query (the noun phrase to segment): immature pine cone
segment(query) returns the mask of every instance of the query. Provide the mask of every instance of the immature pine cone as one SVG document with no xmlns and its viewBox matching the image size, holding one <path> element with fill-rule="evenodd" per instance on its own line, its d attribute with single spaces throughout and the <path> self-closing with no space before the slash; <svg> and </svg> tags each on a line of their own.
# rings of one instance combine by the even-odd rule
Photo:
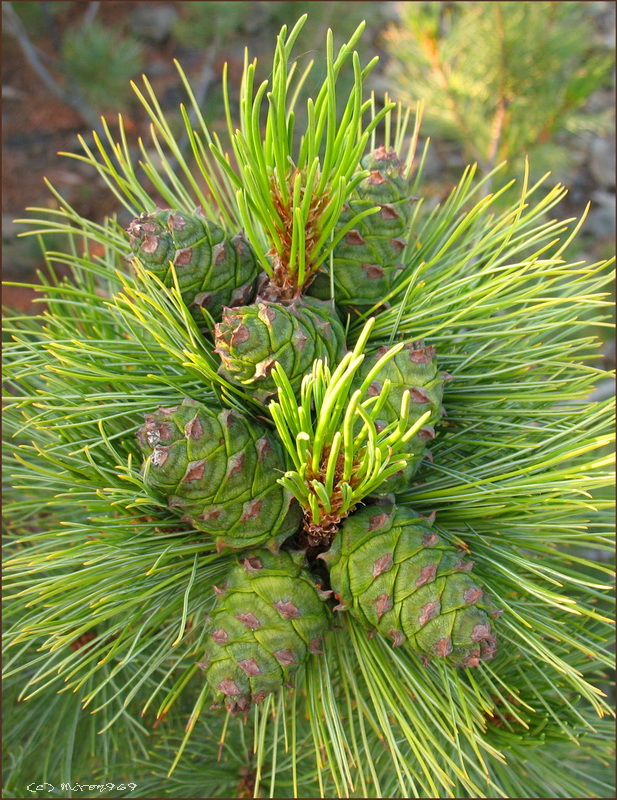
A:
<svg viewBox="0 0 617 800">
<path fill-rule="evenodd" d="M 241 555 L 226 577 L 224 586 L 217 590 L 219 601 L 209 620 L 209 634 L 202 666 L 205 670 L 207 680 L 215 693 L 215 701 L 223 700 L 231 713 L 248 712 L 251 702 L 259 703 L 270 693 L 284 684 L 289 685 L 299 667 L 311 653 L 321 653 L 322 638 L 330 627 L 332 615 L 325 601 L 331 593 L 322 591 L 316 586 L 308 572 L 302 568 L 303 553 L 290 554 L 284 551 L 277 554 L 261 550 Z"/>
<path fill-rule="evenodd" d="M 147 459 L 146 482 L 166 497 L 170 507 L 183 512 L 185 520 L 190 521 L 194 527 L 212 534 L 218 548 L 237 548 L 265 545 L 275 548 L 299 528 L 301 514 L 298 502 L 276 481 L 286 470 L 283 448 L 278 439 L 258 423 L 231 409 L 213 410 L 187 397 L 180 406 L 160 409 L 146 417 L 146 421 L 138 433 L 138 440 Z"/>
<path fill-rule="evenodd" d="M 173 285 L 170 263 L 174 263 L 183 300 L 198 322 L 204 321 L 203 308 L 217 320 L 223 307 L 250 302 L 254 297 L 257 278 L 260 271 L 257 259 L 249 242 L 241 235 L 226 237 L 221 228 L 203 216 L 200 208 L 192 214 L 167 209 L 145 214 L 133 220 L 127 229 L 132 243 L 132 253 L 167 286 Z"/>
<path fill-rule="evenodd" d="M 474 562 L 464 562 L 461 553 L 440 538 L 427 521 L 405 507 L 393 507 L 390 511 L 379 506 L 363 508 L 347 518 L 335 538 L 331 549 L 321 557 L 329 564 L 332 589 L 340 602 L 339 610 L 347 610 L 365 626 L 390 638 L 395 646 L 408 642 L 427 662 L 436 657 L 455 667 L 476 667 L 481 661 L 492 658 L 496 650 L 496 639 L 492 631 L 490 618 L 501 614 L 470 573 Z"/>
<path fill-rule="evenodd" d="M 336 364 L 345 352 L 344 330 L 331 304 L 310 298 L 305 298 L 285 304 L 263 301 L 247 306 L 225 310 L 222 321 L 215 326 L 216 351 L 221 357 L 222 365 L 219 371 L 224 377 L 251 390 L 256 398 L 264 400 L 277 391 L 271 373 L 276 363 L 281 363 L 294 390 L 298 388 L 304 375 L 309 372 L 314 360 L 326 358 L 330 364 Z"/>
<path fill-rule="evenodd" d="M 334 298 L 339 305 L 351 305 L 364 308 L 379 304 L 391 290 L 403 267 L 401 260 L 402 252 L 406 246 L 413 199 L 410 194 L 409 181 L 403 174 L 404 165 L 393 150 L 380 146 L 361 161 L 362 168 L 370 171 L 370 175 L 360 183 L 344 207 L 338 223 L 340 229 L 360 212 L 378 205 L 381 210 L 364 218 L 344 236 L 335 249 L 333 262 Z M 331 298 L 330 277 L 321 271 L 309 289 L 309 294 L 324 299 Z"/>
<path fill-rule="evenodd" d="M 399 419 L 404 390 L 410 390 L 410 401 L 408 421 L 409 426 L 415 422 L 427 411 L 431 411 L 431 417 L 406 445 L 406 451 L 412 454 L 405 469 L 387 479 L 379 488 L 379 494 L 402 491 L 409 487 L 411 479 L 418 469 L 426 453 L 428 443 L 435 438 L 435 425 L 443 414 L 442 402 L 444 381 L 452 376 L 438 371 L 434 348 L 419 341 L 406 344 L 401 351 L 383 366 L 378 377 L 370 385 L 367 392 L 368 396 L 380 396 L 385 379 L 391 380 L 390 393 L 376 420 L 376 425 L 380 430 Z M 357 389 L 378 359 L 389 349 L 384 346 L 362 363 L 355 382 Z"/>
</svg>

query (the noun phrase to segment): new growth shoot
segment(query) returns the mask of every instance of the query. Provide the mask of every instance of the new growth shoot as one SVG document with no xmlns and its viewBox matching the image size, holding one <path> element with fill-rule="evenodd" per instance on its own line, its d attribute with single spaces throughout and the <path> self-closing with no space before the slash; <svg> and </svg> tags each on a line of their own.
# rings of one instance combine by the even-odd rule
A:
<svg viewBox="0 0 617 800">
<path fill-rule="evenodd" d="M 366 27 L 363 22 L 335 57 L 332 31 L 328 29 L 326 60 L 327 76 L 315 98 L 306 102 L 306 132 L 300 137 L 298 147 L 294 145 L 295 111 L 302 87 L 312 67 L 312 61 L 301 74 L 296 74 L 297 61 L 288 66 L 294 43 L 306 20 L 304 14 L 289 33 L 284 25 L 278 37 L 270 81 L 263 81 L 254 92 L 257 61 L 249 62 L 246 53 L 240 100 L 240 128 L 232 123 L 226 70 L 224 74 L 224 90 L 228 129 L 236 165 L 235 170 L 218 140 L 210 142 L 210 149 L 235 189 L 242 223 L 278 296 L 290 298 L 300 293 L 343 236 L 363 218 L 379 210 L 377 206 L 365 210 L 333 235 L 344 204 L 357 185 L 369 172 L 354 173 L 375 128 L 397 105 L 388 102 L 379 113 L 373 113 L 372 100 L 362 100 L 363 82 L 378 61 L 377 57 L 361 69 L 358 54 L 352 49 Z M 355 79 L 340 119 L 337 110 L 336 82 L 342 68 L 351 59 Z M 263 135 L 260 120 L 264 99 L 268 104 Z M 270 246 L 269 253 L 263 254 L 264 234 Z M 362 123 L 368 113 L 368 123 Z"/>
<path fill-rule="evenodd" d="M 325 360 L 315 360 L 312 371 L 302 379 L 299 405 L 284 370 L 278 364 L 273 372 L 278 391 L 278 401 L 270 402 L 269 409 L 279 434 L 295 466 L 279 480 L 298 500 L 305 513 L 305 528 L 315 544 L 329 537 L 340 520 L 349 514 L 360 500 L 374 492 L 391 476 L 406 467 L 410 454 L 406 452 L 406 445 L 430 417 L 430 411 L 408 426 L 410 395 L 408 390 L 403 393 L 399 419 L 379 431 L 376 420 L 388 397 L 391 383 L 386 379 L 379 396 L 367 396 L 367 390 L 385 364 L 403 348 L 403 343 L 395 345 L 383 355 L 360 383 L 356 375 L 365 357 L 364 350 L 375 322 L 373 317 L 365 325 L 353 351 L 348 352 L 332 372 Z"/>
</svg>

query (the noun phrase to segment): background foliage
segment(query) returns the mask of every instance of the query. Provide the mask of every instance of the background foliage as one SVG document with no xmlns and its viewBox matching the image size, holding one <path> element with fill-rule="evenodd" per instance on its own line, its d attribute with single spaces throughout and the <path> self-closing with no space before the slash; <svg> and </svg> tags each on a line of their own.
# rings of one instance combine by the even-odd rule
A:
<svg viewBox="0 0 617 800">
<path fill-rule="evenodd" d="M 401 24 L 390 26 L 386 34 L 386 49 L 392 57 L 387 73 L 394 94 L 408 105 L 422 98 L 426 103 L 426 131 L 460 141 L 467 161 L 477 161 L 485 172 L 507 159 L 511 171 L 520 172 L 522 160 L 529 154 L 535 170 L 567 168 L 570 154 L 563 132 L 609 132 L 610 116 L 606 113 L 591 113 L 583 107 L 590 94 L 607 83 L 614 64 L 612 51 L 594 44 L 592 36 L 592 11 L 586 4 L 573 2 L 547 2 L 525 3 L 508 2 L 474 3 L 419 2 L 403 4 Z"/>
</svg>

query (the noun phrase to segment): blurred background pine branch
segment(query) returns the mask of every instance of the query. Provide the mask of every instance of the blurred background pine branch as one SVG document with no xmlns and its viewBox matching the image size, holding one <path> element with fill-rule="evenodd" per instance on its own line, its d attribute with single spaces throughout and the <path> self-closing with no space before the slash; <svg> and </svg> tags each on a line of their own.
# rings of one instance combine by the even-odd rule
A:
<svg viewBox="0 0 617 800">
<path fill-rule="evenodd" d="M 345 40 L 363 18 L 368 29 L 360 44 L 362 58 L 381 56 L 370 82 L 380 105 L 386 93 L 405 104 L 426 103 L 421 138 L 432 137 L 425 167 L 427 202 L 437 204 L 456 182 L 465 163 L 476 161 L 485 173 L 507 159 L 509 177 L 521 177 L 526 154 L 530 157 L 532 177 L 548 172 L 570 190 L 560 213 L 579 216 L 589 199 L 593 205 L 580 239 L 581 257 L 591 261 L 612 255 L 615 239 L 615 4 L 611 2 L 345 2 L 333 0 L 302 4 L 309 17 L 304 34 L 308 47 L 300 56 L 301 65 L 318 59 L 304 90 L 308 93 L 324 78 L 319 54 L 328 26 L 334 29 L 335 45 Z M 283 0 L 231 0 L 204 2 L 126 2 L 111 0 L 100 2 L 3 2 L 3 234 L 5 278 L 28 282 L 44 264 L 34 240 L 18 238 L 14 217 L 21 217 L 25 206 L 53 203 L 42 180 L 46 176 L 80 213 L 99 221 L 117 210 L 115 200 L 86 165 L 61 159 L 57 151 L 79 152 L 78 133 L 93 145 L 92 128 L 101 131 L 100 114 L 121 110 L 128 135 L 146 136 L 149 120 L 130 89 L 130 81 L 146 73 L 171 124 L 180 123 L 179 105 L 185 98 L 172 60 L 177 57 L 193 84 L 206 121 L 221 133 L 225 126 L 221 75 L 223 62 L 228 61 L 231 92 L 236 95 L 246 46 L 256 58 L 268 53 L 280 25 L 295 21 L 300 11 L 296 3 Z M 5 299 L 9 306 L 29 309 L 31 290 L 10 286 Z M 614 342 L 606 341 L 606 367 L 614 366 Z"/>
</svg>

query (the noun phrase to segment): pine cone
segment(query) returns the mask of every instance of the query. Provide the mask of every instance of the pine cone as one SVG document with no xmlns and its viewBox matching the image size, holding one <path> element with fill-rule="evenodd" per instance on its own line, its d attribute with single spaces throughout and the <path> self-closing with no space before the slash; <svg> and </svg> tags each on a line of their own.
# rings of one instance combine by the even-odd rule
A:
<svg viewBox="0 0 617 800">
<path fill-rule="evenodd" d="M 325 601 L 331 593 L 319 590 L 306 570 L 302 568 L 303 553 L 291 555 L 283 550 L 277 556 L 268 551 L 259 550 L 244 554 L 228 574 L 223 588 L 217 591 L 220 599 L 209 621 L 209 636 L 202 666 L 205 670 L 207 680 L 215 692 L 215 701 L 224 700 L 228 710 L 235 714 L 248 711 L 252 701 L 258 703 L 283 684 L 289 685 L 298 668 L 311 653 L 321 653 L 321 640 L 331 625 L 332 615 Z"/>
<path fill-rule="evenodd" d="M 492 632 L 490 618 L 501 614 L 470 574 L 474 562 L 465 562 L 455 548 L 443 541 L 426 520 L 405 507 L 395 507 L 390 511 L 378 506 L 363 508 L 345 520 L 329 551 L 322 556 L 330 568 L 331 586 L 341 603 L 340 610 L 348 609 L 362 624 L 390 638 L 395 646 L 408 642 L 427 662 L 436 656 L 452 666 L 473 667 L 493 657 L 496 650 L 496 638 Z"/>
<path fill-rule="evenodd" d="M 146 479 L 149 485 L 167 497 L 171 508 L 181 510 L 196 529 L 206 531 L 216 537 L 217 548 L 238 548 L 264 545 L 275 548 L 299 528 L 301 516 L 299 504 L 276 480 L 286 469 L 282 445 L 263 426 L 231 409 L 214 411 L 187 397 L 180 406 L 160 409 L 148 417 L 137 435 L 141 448 L 147 459 Z"/>
<path fill-rule="evenodd" d="M 256 397 L 263 400 L 276 392 L 276 386 L 270 373 L 277 362 L 281 364 L 294 389 L 298 388 L 304 375 L 309 371 L 315 359 L 327 358 L 330 364 L 336 363 L 345 352 L 345 338 L 343 328 L 331 304 L 309 298 L 285 304 L 263 301 L 239 308 L 225 309 L 222 322 L 215 326 L 216 351 L 222 359 L 220 373 L 231 381 L 252 389 Z"/>
<path fill-rule="evenodd" d="M 407 444 L 407 451 L 413 455 L 405 469 L 389 478 L 380 488 L 379 493 L 398 492 L 408 488 L 412 477 L 417 471 L 426 453 L 427 444 L 435 437 L 434 424 L 442 417 L 443 382 L 451 376 L 438 372 L 434 348 L 419 341 L 406 344 L 398 354 L 383 366 L 378 379 L 372 382 L 367 392 L 368 396 L 377 396 L 381 394 L 383 383 L 388 378 L 391 382 L 390 393 L 376 421 L 379 430 L 400 418 L 401 401 L 405 390 L 410 389 L 409 426 L 428 410 L 432 412 L 431 418 Z M 388 349 L 385 345 L 362 363 L 356 382 L 358 387 L 370 370 Z"/>
<path fill-rule="evenodd" d="M 223 307 L 251 302 L 255 293 L 257 278 L 260 271 L 257 259 L 249 242 L 240 234 L 227 239 L 222 229 L 201 214 L 189 214 L 171 210 L 158 210 L 151 214 L 144 214 L 132 221 L 127 230 L 131 239 L 133 256 L 137 258 L 168 286 L 173 286 L 170 262 L 175 266 L 182 298 L 198 323 L 204 320 L 203 308 L 214 318 L 219 318 Z"/>
<path fill-rule="evenodd" d="M 403 268 L 401 254 L 407 244 L 406 240 L 411 214 L 411 197 L 409 191 L 409 180 L 403 176 L 404 166 L 394 151 L 381 146 L 362 160 L 362 168 L 370 171 L 370 175 L 360 183 L 344 207 L 338 223 L 340 229 L 356 215 L 379 204 L 380 211 L 363 219 L 345 235 L 334 251 L 334 298 L 338 304 L 369 307 L 381 302 L 390 291 Z M 313 296 L 328 299 L 331 295 L 329 276 L 323 272 L 318 274 L 308 291 Z"/>
</svg>

